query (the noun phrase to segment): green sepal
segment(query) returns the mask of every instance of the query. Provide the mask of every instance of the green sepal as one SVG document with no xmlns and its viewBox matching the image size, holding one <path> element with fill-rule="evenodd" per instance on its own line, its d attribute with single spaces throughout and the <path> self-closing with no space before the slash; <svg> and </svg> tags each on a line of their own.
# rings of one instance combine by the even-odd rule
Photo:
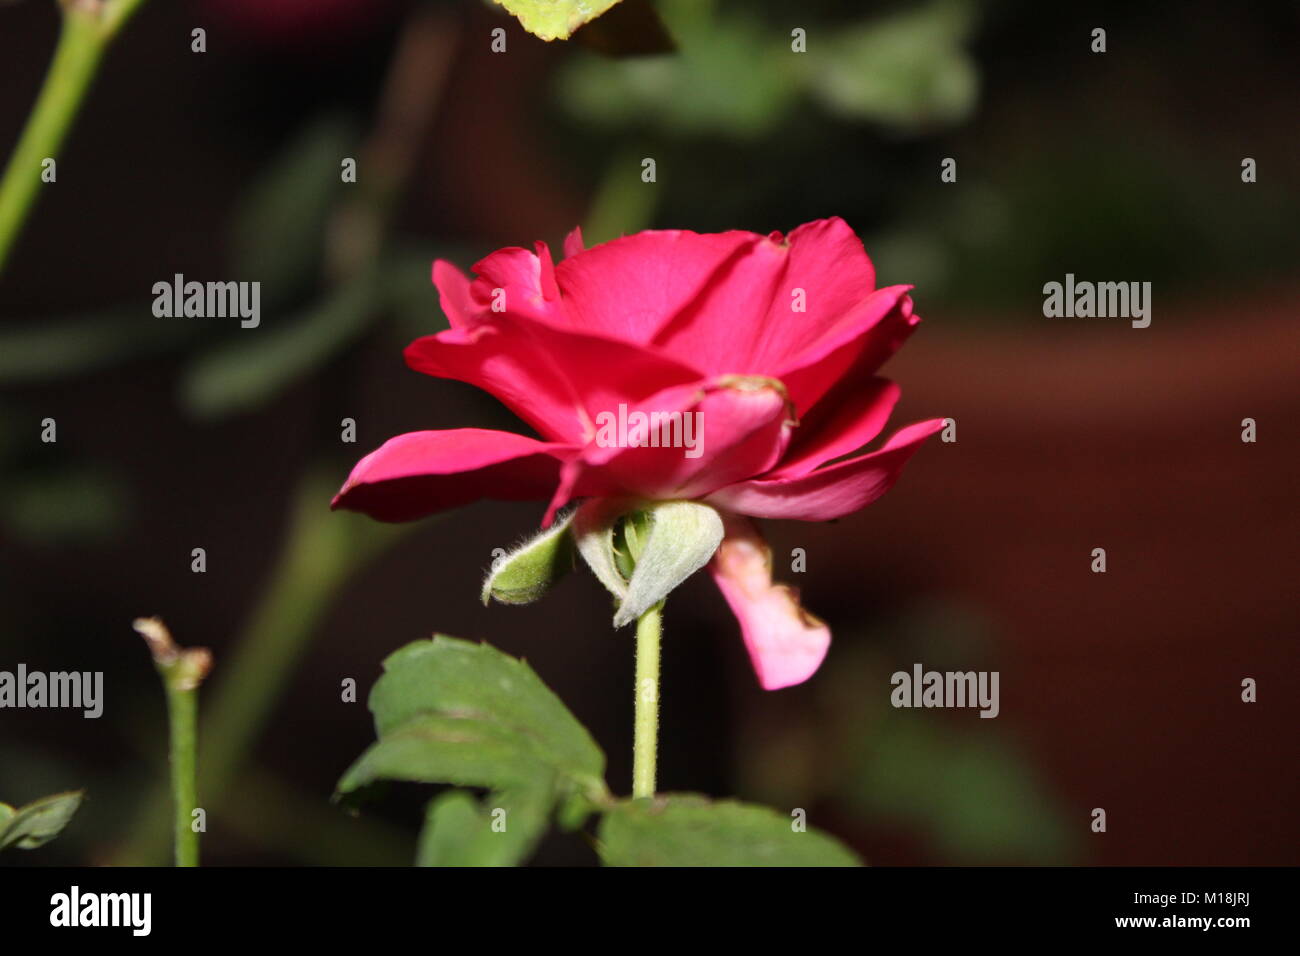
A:
<svg viewBox="0 0 1300 956">
<path fill-rule="evenodd" d="M 481 593 L 482 602 L 486 605 L 494 598 L 501 603 L 513 605 L 529 604 L 541 598 L 559 578 L 573 568 L 575 561 L 574 543 L 569 531 L 574 512 L 557 517 L 550 528 L 542 530 L 514 550 L 497 558 L 485 579 Z"/>
</svg>

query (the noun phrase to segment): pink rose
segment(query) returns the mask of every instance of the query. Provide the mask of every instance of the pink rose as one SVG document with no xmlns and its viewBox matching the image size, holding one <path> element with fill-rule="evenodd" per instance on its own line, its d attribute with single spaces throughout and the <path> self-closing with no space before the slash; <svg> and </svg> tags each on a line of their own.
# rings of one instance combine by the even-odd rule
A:
<svg viewBox="0 0 1300 956">
<path fill-rule="evenodd" d="M 770 689 L 802 682 L 816 670 L 829 647 L 829 628 L 800 608 L 796 591 L 771 583 L 771 555 L 750 517 L 826 520 L 850 514 L 885 494 L 920 444 L 944 425 L 938 418 L 903 427 L 875 451 L 846 458 L 880 435 L 900 389 L 874 373 L 918 325 L 906 285 L 876 289 L 873 266 L 848 224 L 837 218 L 804 224 L 785 237 L 741 232 L 646 231 L 584 250 L 577 229 L 565 241 L 565 259 L 555 266 L 546 245 L 498 250 L 475 265 L 473 281 L 444 261 L 434 263 L 433 277 L 452 328 L 408 345 L 406 362 L 418 372 L 473 383 L 496 396 L 537 431 L 541 439 L 475 428 L 408 433 L 392 439 L 359 462 L 332 504 L 388 521 L 406 521 L 483 498 L 549 501 L 543 525 L 574 499 L 697 500 L 718 509 L 726 534 L 708 566 L 739 620 L 760 683 Z"/>
</svg>

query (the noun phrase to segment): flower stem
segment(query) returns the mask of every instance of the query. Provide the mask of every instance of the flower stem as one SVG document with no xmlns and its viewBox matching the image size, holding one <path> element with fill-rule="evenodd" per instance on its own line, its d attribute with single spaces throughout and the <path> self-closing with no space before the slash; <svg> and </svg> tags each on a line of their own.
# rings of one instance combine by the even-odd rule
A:
<svg viewBox="0 0 1300 956">
<path fill-rule="evenodd" d="M 656 783 L 657 738 L 659 714 L 660 651 L 663 602 L 647 610 L 638 620 L 636 634 L 636 677 L 632 798 L 653 797 Z"/>
<path fill-rule="evenodd" d="M 144 0 L 63 0 L 63 17 L 59 39 L 40 92 L 0 182 L 0 273 L 33 204 L 42 181 L 43 160 L 55 158 L 94 78 L 104 53 L 121 27 Z"/>
<path fill-rule="evenodd" d="M 192 810 L 198 806 L 196 745 L 197 687 L 186 689 L 165 679 L 170 729 L 170 754 L 171 776 L 175 817 L 174 826 L 175 865 L 179 867 L 196 867 L 199 861 L 199 836 L 192 826 Z"/>
<path fill-rule="evenodd" d="M 166 693 L 170 736 L 169 752 L 174 813 L 175 865 L 185 867 L 197 867 L 199 859 L 199 836 L 193 825 L 193 811 L 198 808 L 197 785 L 197 710 L 198 688 L 212 667 L 212 654 L 205 648 L 182 648 L 177 646 L 166 626 L 157 618 L 141 618 L 134 621 L 134 628 L 146 640 Z"/>
</svg>

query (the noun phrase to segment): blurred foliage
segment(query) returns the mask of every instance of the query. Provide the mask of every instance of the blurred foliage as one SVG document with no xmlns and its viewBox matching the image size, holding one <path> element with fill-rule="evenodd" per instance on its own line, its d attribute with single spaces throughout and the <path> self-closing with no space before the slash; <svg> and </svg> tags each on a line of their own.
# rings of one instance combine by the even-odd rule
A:
<svg viewBox="0 0 1300 956">
<path fill-rule="evenodd" d="M 865 239 L 879 273 L 915 283 L 930 300 L 958 306 L 967 316 L 982 308 L 979 321 L 1041 321 L 1041 287 L 1046 277 L 1139 276 L 1164 288 L 1187 286 L 1200 277 L 1230 271 L 1238 276 L 1287 270 L 1294 254 L 1294 222 L 1300 214 L 1300 189 L 1276 189 L 1267 194 L 1248 188 L 1225 193 L 1221 180 L 1235 177 L 1234 170 L 1216 169 L 1197 156 L 1172 164 L 1159 158 L 1160 149 L 1138 137 L 1119 146 L 1084 129 L 1072 141 L 1025 144 L 1007 149 L 997 164 L 961 167 L 962 189 L 938 194 L 929 182 L 917 184 L 904 194 L 911 213 Z M 938 157 L 930 171 L 938 178 Z M 1249 221 L 1249 241 L 1242 235 Z"/>
<path fill-rule="evenodd" d="M 242 279 L 262 282 L 262 308 L 273 313 L 310 291 L 320 278 L 331 213 L 347 186 L 341 181 L 341 159 L 355 154 L 357 135 L 353 120 L 333 114 L 311 120 L 298 130 L 261 173 L 236 212 L 232 238 L 232 271 Z"/>
<path fill-rule="evenodd" d="M 954 731 L 946 722 L 916 711 L 890 711 L 874 727 L 855 763 L 846 767 L 842 796 L 874 821 L 888 822 L 924 834 L 945 859 L 957 864 L 1017 861 L 1042 864 L 1068 862 L 1072 847 L 1059 812 L 1053 807 L 1025 754 L 1008 740 L 992 734 Z"/>
<path fill-rule="evenodd" d="M 743 786 L 769 802 L 787 806 L 819 798 L 859 818 L 869 829 L 922 835 L 938 858 L 964 864 L 1070 863 L 1078 851 L 1062 812 L 1017 739 L 1005 707 L 997 719 L 982 719 L 972 710 L 893 709 L 889 704 L 890 675 L 919 661 L 929 670 L 997 670 L 996 661 L 990 659 L 992 627 L 977 611 L 948 599 L 921 604 L 857 635 L 837 635 L 835 665 L 816 681 L 818 712 L 805 710 L 773 731 L 774 739 L 742 757 Z"/>
<path fill-rule="evenodd" d="M 0 386 L 15 387 L 37 383 L 50 379 L 67 378 L 88 373 L 104 366 L 168 349 L 197 337 L 202 327 L 194 322 L 162 322 L 151 316 L 141 318 L 141 308 L 118 308 L 101 314 L 18 324 L 16 328 L 0 328 Z"/>
<path fill-rule="evenodd" d="M 213 418 L 252 409 L 274 399 L 281 389 L 324 363 L 364 331 L 374 313 L 380 286 L 376 273 L 370 270 L 349 281 L 300 317 L 241 332 L 229 345 L 219 346 L 198 357 L 185 372 L 181 385 L 182 405 L 197 418 Z"/>
<path fill-rule="evenodd" d="M 16 540 L 36 546 L 51 547 L 107 539 L 121 531 L 127 522 L 129 501 L 120 481 L 102 467 L 76 460 L 56 443 L 35 442 L 21 434 L 26 430 L 34 437 L 42 428 L 39 421 L 0 406 L 0 530 Z"/>
<path fill-rule="evenodd" d="M 906 827 L 925 835 L 944 858 L 963 863 L 1018 862 L 1067 863 L 1074 849 L 1062 814 L 1014 736 L 1013 717 L 1004 707 L 998 718 L 982 719 L 974 710 L 956 711 L 892 708 L 886 693 L 862 694 L 863 685 L 888 689 L 890 675 L 921 661 L 927 670 L 998 670 L 992 654 L 992 625 L 974 609 L 948 599 L 915 605 L 896 620 L 869 628 L 867 641 L 841 642 L 841 666 L 829 683 L 839 726 L 836 766 L 846 768 L 833 786 L 838 798 L 881 825 Z"/>
<path fill-rule="evenodd" d="M 122 529 L 126 521 L 127 498 L 119 483 L 99 470 L 85 466 L 65 466 L 55 470 L 34 470 L 7 477 L 0 485 L 0 527 L 24 541 L 49 547 L 87 540 L 102 540 L 110 538 Z"/>
<path fill-rule="evenodd" d="M 794 52 L 789 28 L 776 29 L 744 9 L 721 10 L 713 0 L 665 0 L 658 7 L 680 49 L 677 55 L 611 61 L 590 54 L 575 56 L 558 74 L 560 102 L 580 121 L 618 128 L 654 127 L 673 135 L 757 137 L 771 133 L 802 102 L 811 101 L 848 120 L 875 122 L 902 130 L 915 130 L 961 121 L 975 105 L 978 74 L 964 46 L 974 19 L 966 0 L 936 0 L 894 15 L 836 23 L 804 23 L 808 52 Z"/>
</svg>

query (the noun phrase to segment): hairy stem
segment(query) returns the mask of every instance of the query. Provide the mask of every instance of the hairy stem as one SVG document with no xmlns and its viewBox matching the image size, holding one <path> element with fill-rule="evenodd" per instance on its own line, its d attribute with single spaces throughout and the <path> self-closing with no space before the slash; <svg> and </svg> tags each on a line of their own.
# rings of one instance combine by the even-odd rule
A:
<svg viewBox="0 0 1300 956">
<path fill-rule="evenodd" d="M 636 798 L 653 796 L 656 784 L 657 740 L 659 713 L 660 651 L 663 602 L 647 610 L 638 620 L 636 634 L 636 677 L 634 735 L 633 782 L 632 796 Z"/>
</svg>

